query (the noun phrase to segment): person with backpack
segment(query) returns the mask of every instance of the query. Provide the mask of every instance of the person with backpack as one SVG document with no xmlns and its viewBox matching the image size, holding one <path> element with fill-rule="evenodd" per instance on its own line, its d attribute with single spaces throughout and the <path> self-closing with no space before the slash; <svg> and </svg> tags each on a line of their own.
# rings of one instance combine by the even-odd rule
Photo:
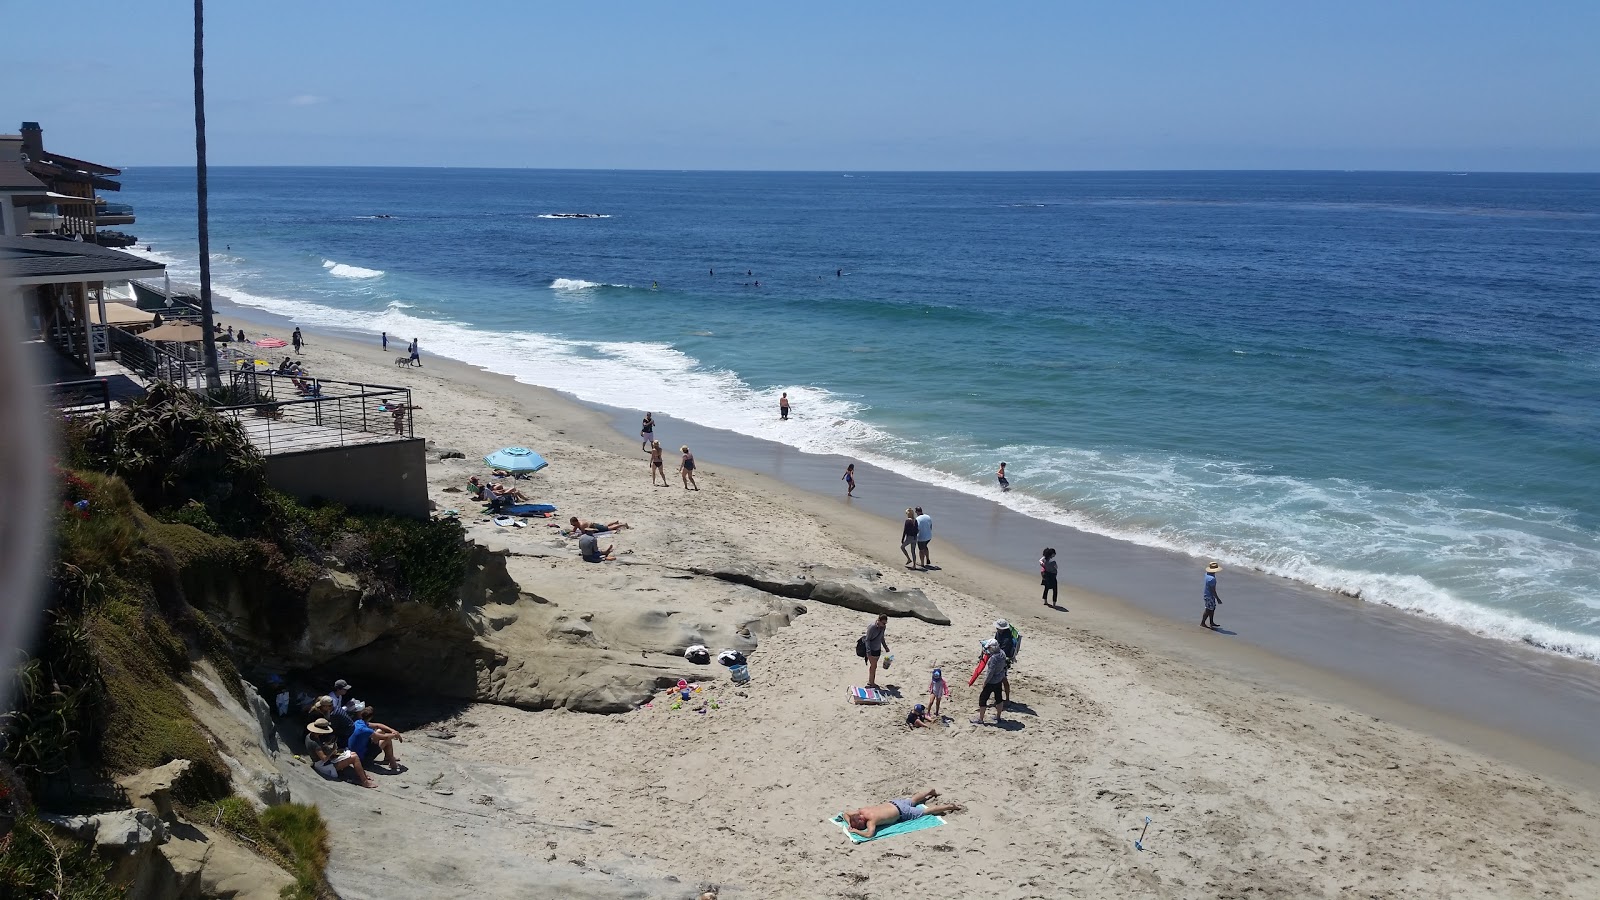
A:
<svg viewBox="0 0 1600 900">
<path fill-rule="evenodd" d="M 889 649 L 886 640 L 887 615 L 880 614 L 873 625 L 871 625 L 857 643 L 857 656 L 866 659 L 868 667 L 868 680 L 865 686 L 871 688 L 879 687 L 875 681 L 879 661 L 883 653 Z"/>
<path fill-rule="evenodd" d="M 998 647 L 1005 657 L 1008 664 L 1014 664 L 1020 649 L 1021 637 L 1020 633 L 1004 619 L 1000 619 L 995 622 L 995 632 L 994 639 Z M 1003 702 L 1007 707 L 1010 702 L 1009 680 L 1008 673 L 1001 681 Z"/>
<path fill-rule="evenodd" d="M 981 725 L 986 724 L 986 711 L 992 698 L 995 713 L 994 724 L 1003 724 L 1003 718 L 1001 714 L 1005 707 L 1002 699 L 1003 685 L 1008 675 L 1009 661 L 995 639 L 986 639 L 981 643 L 982 651 L 979 669 L 975 674 L 975 679 L 980 673 L 984 679 L 984 685 L 981 692 L 978 707 L 978 717 L 972 720 L 973 724 Z"/>
</svg>

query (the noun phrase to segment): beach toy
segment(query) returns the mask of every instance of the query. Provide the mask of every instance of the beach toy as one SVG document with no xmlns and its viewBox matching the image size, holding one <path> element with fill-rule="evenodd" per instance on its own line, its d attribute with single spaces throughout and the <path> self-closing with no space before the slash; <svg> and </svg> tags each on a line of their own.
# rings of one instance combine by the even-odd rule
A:
<svg viewBox="0 0 1600 900">
<path fill-rule="evenodd" d="M 1144 827 L 1141 833 L 1141 838 L 1135 841 L 1135 846 L 1137 850 L 1143 851 L 1142 842 L 1148 830 L 1148 827 L 1151 822 L 1151 817 L 1147 816 L 1144 819 Z"/>
<path fill-rule="evenodd" d="M 682 705 L 682 701 L 674 701 L 669 709 L 675 710 L 680 709 Z"/>
<path fill-rule="evenodd" d="M 895 658 L 894 654 L 891 653 L 886 656 L 882 667 L 886 670 L 890 668 Z"/>
</svg>

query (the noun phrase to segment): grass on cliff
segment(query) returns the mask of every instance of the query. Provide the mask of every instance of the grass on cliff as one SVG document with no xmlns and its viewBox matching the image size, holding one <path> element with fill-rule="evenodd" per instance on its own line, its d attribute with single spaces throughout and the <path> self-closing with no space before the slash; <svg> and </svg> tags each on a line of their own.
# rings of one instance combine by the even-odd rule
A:
<svg viewBox="0 0 1600 900">
<path fill-rule="evenodd" d="M 327 828 L 316 807 L 291 803 L 270 807 L 260 813 L 245 799 L 235 796 L 184 810 L 188 818 L 206 825 L 221 828 L 241 838 L 295 877 L 295 883 L 284 890 L 283 896 L 289 900 L 322 900 L 336 896 L 327 883 L 324 875 L 328 860 Z"/>
<path fill-rule="evenodd" d="M 90 845 L 63 836 L 30 812 L 18 818 L 10 834 L 0 840 L 0 899 L 35 900 L 39 898 L 56 898 L 60 900 L 118 900 L 126 896 L 126 890 L 108 880 L 110 863 L 99 858 Z"/>
</svg>

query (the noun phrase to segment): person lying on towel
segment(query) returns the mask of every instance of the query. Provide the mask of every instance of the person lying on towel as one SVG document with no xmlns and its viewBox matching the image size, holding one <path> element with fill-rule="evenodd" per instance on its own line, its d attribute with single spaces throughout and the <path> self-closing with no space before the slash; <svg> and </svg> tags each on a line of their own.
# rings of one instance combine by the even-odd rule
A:
<svg viewBox="0 0 1600 900">
<path fill-rule="evenodd" d="M 912 797 L 906 798 L 896 798 L 879 804 L 852 810 L 847 810 L 844 814 L 848 828 L 852 832 L 871 839 L 880 828 L 886 827 L 902 822 L 908 822 L 926 815 L 938 815 L 961 810 L 960 805 L 950 804 L 925 805 L 930 800 L 939 796 L 936 789 L 928 789 Z"/>
</svg>

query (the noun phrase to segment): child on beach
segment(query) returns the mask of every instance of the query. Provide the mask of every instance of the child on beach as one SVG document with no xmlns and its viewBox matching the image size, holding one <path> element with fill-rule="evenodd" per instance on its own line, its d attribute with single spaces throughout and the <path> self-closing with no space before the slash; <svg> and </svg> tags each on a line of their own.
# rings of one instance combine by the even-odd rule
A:
<svg viewBox="0 0 1600 900">
<path fill-rule="evenodd" d="M 841 480 L 847 482 L 847 497 L 852 497 L 855 486 L 854 473 L 854 464 L 849 464 Z"/>
<path fill-rule="evenodd" d="M 943 677 L 942 668 L 933 669 L 928 691 L 929 695 L 928 707 L 934 717 L 940 717 L 943 699 L 950 695 L 950 690 Z"/>
<path fill-rule="evenodd" d="M 923 728 L 930 727 L 931 723 L 924 704 L 918 703 L 907 716 L 905 721 L 907 726 L 914 728 Z"/>
</svg>

